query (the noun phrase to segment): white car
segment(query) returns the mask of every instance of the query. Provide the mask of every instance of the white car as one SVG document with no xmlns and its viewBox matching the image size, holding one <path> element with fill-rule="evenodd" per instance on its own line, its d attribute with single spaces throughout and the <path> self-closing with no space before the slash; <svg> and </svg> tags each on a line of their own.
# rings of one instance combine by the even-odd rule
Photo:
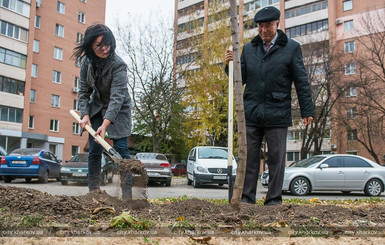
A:
<svg viewBox="0 0 385 245">
<path fill-rule="evenodd" d="M 378 196 L 384 191 L 385 175 L 385 168 L 370 160 L 359 156 L 344 154 L 332 154 L 330 155 L 318 155 L 292 163 L 289 167 L 285 168 L 283 188 L 282 191 L 290 191 L 292 194 L 301 196 L 309 194 L 312 191 L 341 191 L 344 193 L 349 193 L 352 191 L 362 191 L 369 196 Z M 261 175 L 261 182 L 264 187 L 268 188 L 268 169 Z"/>
<path fill-rule="evenodd" d="M 201 146 L 199 147 L 194 147 L 190 152 L 188 157 L 187 168 L 187 184 L 190 185 L 192 184 L 195 188 L 205 183 L 216 183 L 221 186 L 228 183 L 228 175 L 227 171 L 228 167 L 228 149 L 224 147 L 206 146 Z M 232 178 L 235 179 L 237 164 L 233 156 L 232 157 L 232 166 L 233 164 Z"/>
</svg>

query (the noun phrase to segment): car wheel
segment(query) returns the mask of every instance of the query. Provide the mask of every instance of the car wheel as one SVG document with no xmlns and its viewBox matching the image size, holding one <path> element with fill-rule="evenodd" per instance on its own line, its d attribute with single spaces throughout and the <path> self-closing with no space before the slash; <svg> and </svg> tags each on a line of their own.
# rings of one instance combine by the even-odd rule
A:
<svg viewBox="0 0 385 245">
<path fill-rule="evenodd" d="M 61 181 L 61 177 L 57 177 L 56 179 L 57 181 Z"/>
<path fill-rule="evenodd" d="M 27 183 L 31 183 L 31 178 L 25 178 L 25 180 Z"/>
<path fill-rule="evenodd" d="M 376 196 L 380 195 L 383 189 L 383 185 L 381 181 L 377 179 L 372 179 L 367 182 L 367 183 L 364 190 L 365 194 L 369 196 Z"/>
<path fill-rule="evenodd" d="M 61 184 L 64 185 L 68 185 L 68 181 L 64 180 L 61 180 Z"/>
<path fill-rule="evenodd" d="M 302 177 L 297 177 L 291 182 L 290 189 L 291 193 L 298 196 L 303 196 L 308 194 L 309 192 L 310 194 L 310 186 L 309 182 L 306 178 Z"/>
<path fill-rule="evenodd" d="M 194 176 L 193 181 L 193 187 L 196 188 L 200 187 L 200 183 L 197 181 L 196 176 Z"/>
<path fill-rule="evenodd" d="M 220 183 L 222 184 L 217 184 L 221 187 L 225 184 Z"/>
<path fill-rule="evenodd" d="M 11 183 L 12 179 L 12 177 L 8 176 L 3 176 L 4 182 L 7 183 Z"/>
<path fill-rule="evenodd" d="M 188 174 L 187 176 L 187 185 L 192 185 L 192 181 L 188 178 Z"/>
<path fill-rule="evenodd" d="M 107 181 L 108 183 L 107 178 L 107 174 L 103 173 L 102 172 L 101 180 L 101 184 L 102 186 L 106 185 Z"/>
<path fill-rule="evenodd" d="M 166 180 L 165 185 L 166 187 L 170 187 L 171 185 L 171 180 L 167 181 Z"/>
<path fill-rule="evenodd" d="M 39 178 L 39 183 L 48 183 L 48 170 L 46 170 L 42 177 Z"/>
</svg>

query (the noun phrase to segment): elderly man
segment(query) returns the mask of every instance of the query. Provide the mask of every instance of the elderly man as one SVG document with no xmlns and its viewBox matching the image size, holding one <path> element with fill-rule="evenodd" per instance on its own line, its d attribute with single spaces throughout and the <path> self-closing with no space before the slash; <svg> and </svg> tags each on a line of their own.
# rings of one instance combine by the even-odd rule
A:
<svg viewBox="0 0 385 245">
<path fill-rule="evenodd" d="M 291 108 L 291 91 L 293 81 L 297 93 L 300 105 L 302 118 L 305 125 L 310 124 L 314 117 L 314 113 L 310 89 L 299 43 L 287 37 L 285 33 L 278 29 L 279 24 L 280 12 L 277 8 L 269 6 L 262 9 L 256 13 L 254 20 L 258 26 L 258 35 L 243 47 L 241 58 L 242 80 L 246 86 L 244 92 L 244 103 L 247 131 L 247 166 L 242 201 L 248 203 L 256 203 L 256 189 L 260 167 L 261 144 L 265 136 L 268 150 L 269 186 L 264 205 L 278 205 L 282 203 L 282 191 L 285 163 L 287 128 L 292 125 Z M 226 63 L 233 59 L 233 52 L 228 50 L 225 57 Z"/>
</svg>

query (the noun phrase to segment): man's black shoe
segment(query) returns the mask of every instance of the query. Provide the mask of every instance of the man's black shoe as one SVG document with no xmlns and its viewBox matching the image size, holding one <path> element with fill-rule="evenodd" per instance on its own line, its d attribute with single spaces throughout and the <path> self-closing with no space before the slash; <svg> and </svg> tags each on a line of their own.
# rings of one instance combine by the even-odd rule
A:
<svg viewBox="0 0 385 245">
<path fill-rule="evenodd" d="M 272 200 L 266 203 L 263 204 L 266 206 L 270 206 L 281 205 L 282 203 L 282 201 L 274 200 Z"/>
</svg>

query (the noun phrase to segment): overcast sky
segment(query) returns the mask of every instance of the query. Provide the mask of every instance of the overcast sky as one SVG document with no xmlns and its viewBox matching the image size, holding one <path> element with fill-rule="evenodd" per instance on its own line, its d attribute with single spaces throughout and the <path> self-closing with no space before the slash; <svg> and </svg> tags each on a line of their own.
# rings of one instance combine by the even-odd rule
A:
<svg viewBox="0 0 385 245">
<path fill-rule="evenodd" d="M 120 20 L 125 19 L 129 14 L 132 16 L 137 16 L 146 21 L 146 20 L 150 19 L 152 15 L 156 15 L 160 14 L 166 18 L 174 16 L 174 10 L 175 0 L 106 0 L 106 26 L 112 26 L 117 17 Z M 153 19 L 156 21 L 156 18 Z"/>
</svg>

